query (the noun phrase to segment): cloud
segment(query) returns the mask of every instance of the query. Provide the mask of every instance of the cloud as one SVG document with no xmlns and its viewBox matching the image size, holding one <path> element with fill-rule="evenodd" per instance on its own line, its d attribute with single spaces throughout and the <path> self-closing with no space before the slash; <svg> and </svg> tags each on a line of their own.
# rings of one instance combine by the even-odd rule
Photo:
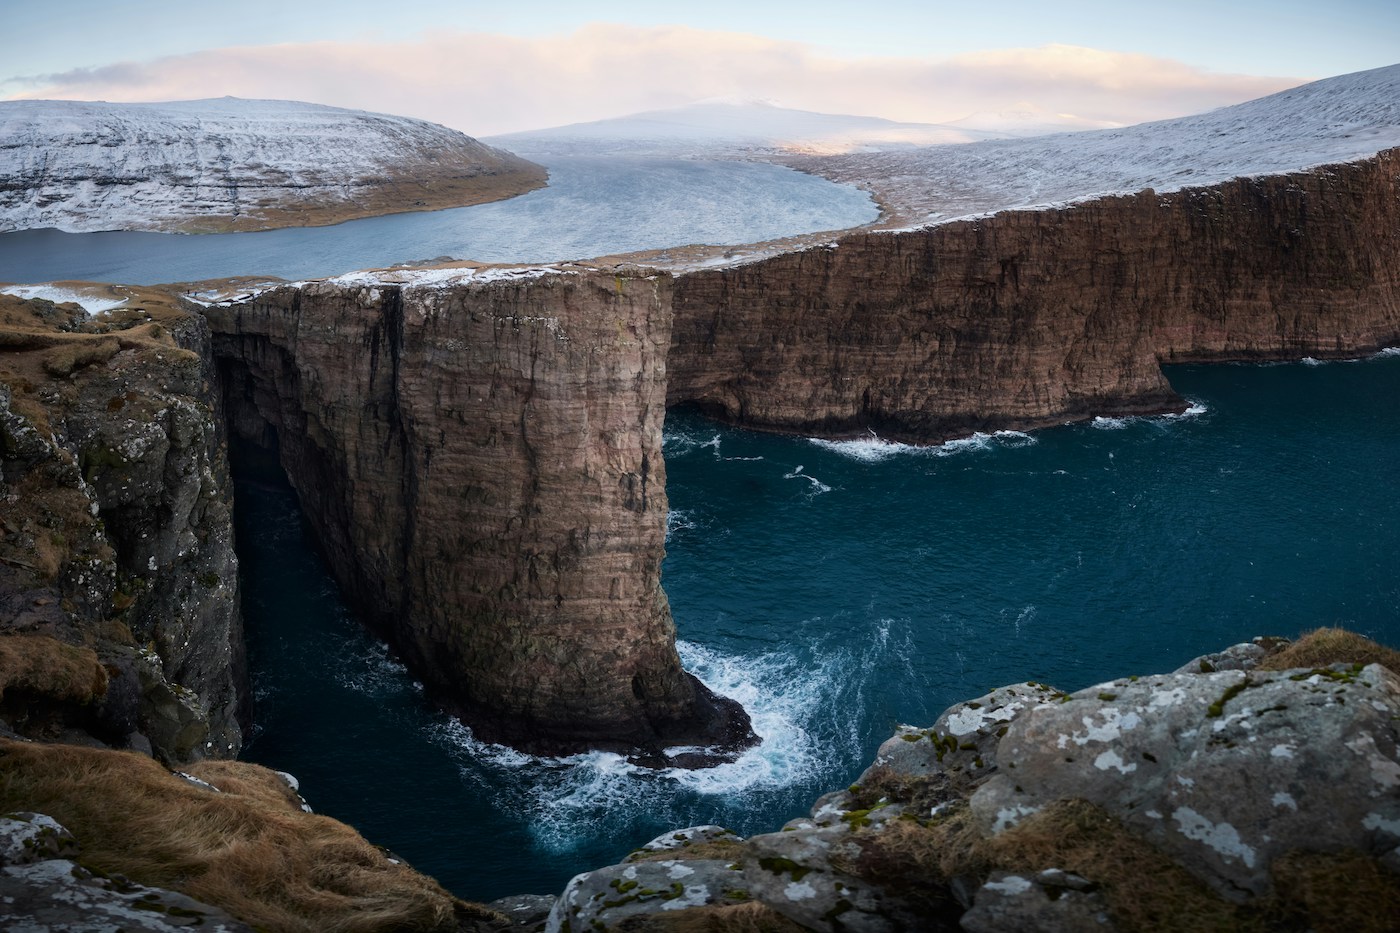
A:
<svg viewBox="0 0 1400 933">
<path fill-rule="evenodd" d="M 678 26 L 654 27 L 592 24 L 565 35 L 533 39 L 476 33 L 448 33 L 395 42 L 323 42 L 235 47 L 0 82 L 16 98 L 152 101 L 224 96 L 293 99 L 430 119 L 478 136 L 593 120 L 720 96 L 764 98 L 800 109 L 879 116 L 915 122 L 948 122 L 978 111 L 1035 110 L 1103 122 L 1132 123 L 1177 116 L 1251 99 L 1301 83 L 1302 79 L 1209 73 L 1168 59 L 1063 45 L 991 51 L 938 59 L 839 58 L 800 43 Z"/>
</svg>

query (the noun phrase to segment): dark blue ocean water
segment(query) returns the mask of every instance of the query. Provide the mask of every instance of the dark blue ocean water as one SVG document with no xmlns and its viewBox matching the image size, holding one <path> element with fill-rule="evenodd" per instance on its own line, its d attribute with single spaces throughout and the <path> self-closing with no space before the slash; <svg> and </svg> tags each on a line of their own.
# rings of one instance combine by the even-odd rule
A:
<svg viewBox="0 0 1400 933">
<path fill-rule="evenodd" d="M 239 485 L 239 531 L 259 730 L 247 757 L 296 774 L 314 808 L 347 821 L 467 898 L 559 891 L 574 872 L 609 863 L 667 828 L 716 821 L 745 834 L 774 830 L 824 791 L 850 783 L 899 721 L 928 725 L 947 706 L 1002 684 L 1032 679 L 1075 690 L 1112 677 L 1169 670 L 1202 653 L 1264 633 L 1291 635 L 1318 625 L 1342 624 L 1396 645 L 1400 637 L 1400 353 L 1352 363 L 1171 368 L 1171 383 L 1196 404 L 1186 417 L 1106 421 L 916 449 L 774 437 L 723 428 L 681 411 L 668 417 L 666 449 L 672 514 L 664 577 L 689 666 L 714 687 L 746 703 L 766 743 L 734 765 L 703 772 L 641 773 L 611 754 L 541 761 L 473 743 L 467 730 L 425 707 L 410 677 L 349 619 L 304 535 L 291 491 Z"/>
<path fill-rule="evenodd" d="M 322 227 L 194 236 L 140 232 L 64 233 L 52 229 L 0 234 L 0 282 L 28 283 L 67 280 L 149 284 L 249 275 L 304 279 L 443 257 L 494 263 L 553 262 L 689 244 L 743 244 L 813 232 L 844 229 L 876 220 L 879 210 L 866 192 L 770 164 L 671 159 L 551 158 L 549 187 L 507 200 L 449 210 L 386 215 Z"/>
</svg>

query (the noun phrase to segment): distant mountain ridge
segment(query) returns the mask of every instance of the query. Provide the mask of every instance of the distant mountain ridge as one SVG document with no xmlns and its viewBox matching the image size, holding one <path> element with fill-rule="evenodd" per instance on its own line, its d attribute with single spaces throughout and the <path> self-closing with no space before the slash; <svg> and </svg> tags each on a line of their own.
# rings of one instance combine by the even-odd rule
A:
<svg viewBox="0 0 1400 933">
<path fill-rule="evenodd" d="M 0 101 L 0 231 L 47 227 L 76 232 L 114 229 L 200 232 L 327 224 L 375 214 L 456 206 L 507 197 L 543 185 L 546 176 L 541 168 L 455 131 L 426 121 L 290 101 L 224 99 L 125 104 L 67 101 Z"/>
<path fill-rule="evenodd" d="M 1088 127 L 1074 118 L 1034 113 L 1035 122 L 1000 119 L 999 125 L 985 127 L 978 121 L 989 115 L 975 115 L 953 124 L 900 122 L 876 117 L 824 113 L 786 108 L 764 99 L 712 98 L 673 108 L 647 111 L 620 117 L 489 137 L 491 143 L 529 157 L 593 155 L 619 155 L 731 157 L 737 155 L 792 152 L 829 153 L 910 148 L 929 145 L 966 143 L 1038 132 L 1060 132 Z"/>
<path fill-rule="evenodd" d="M 1160 192 L 1211 185 L 1239 177 L 1285 174 L 1327 164 L 1355 161 L 1400 145 L 1400 64 L 1324 79 L 1251 101 L 1195 115 L 1119 128 L 893 151 L 790 157 L 783 162 L 841 183 L 858 184 L 875 192 L 890 211 L 890 226 L 918 226 L 1005 210 L 1055 207 L 1108 195 L 1134 193 L 1150 188 Z"/>
</svg>

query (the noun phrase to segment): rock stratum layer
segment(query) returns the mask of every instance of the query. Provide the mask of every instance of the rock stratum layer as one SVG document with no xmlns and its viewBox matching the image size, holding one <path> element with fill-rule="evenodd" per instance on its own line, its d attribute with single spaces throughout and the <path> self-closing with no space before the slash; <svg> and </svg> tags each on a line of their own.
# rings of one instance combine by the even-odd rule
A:
<svg viewBox="0 0 1400 933">
<path fill-rule="evenodd" d="M 603 747 L 659 754 L 665 746 L 743 746 L 753 740 L 741 708 L 714 695 L 681 669 L 660 575 L 667 504 L 661 443 L 671 299 L 667 277 L 528 273 L 447 287 L 316 284 L 275 289 L 243 303 L 206 309 L 227 386 L 227 405 L 234 433 L 269 450 L 280 447 L 280 459 L 351 606 L 390 641 L 437 698 L 472 725 L 480 737 L 535 751 L 560 752 Z"/>
<path fill-rule="evenodd" d="M 694 403 L 718 418 L 760 429 L 844 436 L 876 432 L 881 436 L 929 443 L 977 431 L 1031 428 L 1099 415 L 1158 413 L 1186 407 L 1161 374 L 1160 363 L 1344 357 L 1400 343 L 1400 149 L 1370 159 L 1290 175 L 1236 180 L 1207 188 L 1106 198 L 1058 210 L 1016 211 L 914 231 L 847 236 L 838 243 L 735 267 L 684 274 L 676 279 L 668 402 Z"/>
<path fill-rule="evenodd" d="M 418 120 L 297 102 L 226 99 L 134 104 L 64 101 L 13 101 L 0 103 L 0 231 L 48 227 L 74 232 L 114 229 L 207 232 L 321 225 L 386 213 L 454 207 L 510 197 L 545 185 L 546 173 L 540 166 L 441 126 Z"/>
</svg>

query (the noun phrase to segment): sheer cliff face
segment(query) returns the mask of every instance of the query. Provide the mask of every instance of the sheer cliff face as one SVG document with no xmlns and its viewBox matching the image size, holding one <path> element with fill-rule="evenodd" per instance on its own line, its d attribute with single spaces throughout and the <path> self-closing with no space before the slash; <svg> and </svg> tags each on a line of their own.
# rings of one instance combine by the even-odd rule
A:
<svg viewBox="0 0 1400 933">
<path fill-rule="evenodd" d="M 128 308 L 94 321 L 75 306 L 0 297 L 0 449 L 0 652 L 6 685 L 4 720 L 27 735 L 51 739 L 63 729 L 85 732 L 108 744 L 152 753 L 172 764 L 208 757 L 234 757 L 240 749 L 247 699 L 237 571 L 222 428 L 215 417 L 207 325 L 199 318 L 162 305 L 158 296 L 131 294 Z M 60 677 L 52 659 L 71 653 L 64 645 L 87 651 L 103 686 L 83 705 L 57 703 L 51 694 Z"/>
<path fill-rule="evenodd" d="M 1159 362 L 1340 356 L 1396 343 L 1400 334 L 1400 150 L 1370 160 L 1288 176 L 1238 180 L 1211 188 L 1107 198 L 1060 210 L 1024 211 L 904 233 L 851 236 L 832 246 L 727 269 L 692 273 L 676 279 L 669 402 L 693 402 L 721 418 L 759 428 L 839 435 L 866 432 L 927 442 L 980 430 L 1035 427 L 1094 415 L 1156 412 L 1183 407 L 1160 373 Z"/>
<path fill-rule="evenodd" d="M 234 432 L 266 445 L 276 434 L 282 461 L 352 606 L 396 647 L 439 700 L 465 718 L 481 737 L 547 753 L 601 747 L 654 749 L 677 744 L 710 744 L 748 737 L 747 721 L 736 705 L 713 697 L 680 667 L 660 576 L 666 509 L 661 441 L 670 317 L 669 279 L 554 274 L 447 287 L 313 285 L 275 290 L 245 304 L 207 310 L 228 384 L 228 408 Z"/>
</svg>

